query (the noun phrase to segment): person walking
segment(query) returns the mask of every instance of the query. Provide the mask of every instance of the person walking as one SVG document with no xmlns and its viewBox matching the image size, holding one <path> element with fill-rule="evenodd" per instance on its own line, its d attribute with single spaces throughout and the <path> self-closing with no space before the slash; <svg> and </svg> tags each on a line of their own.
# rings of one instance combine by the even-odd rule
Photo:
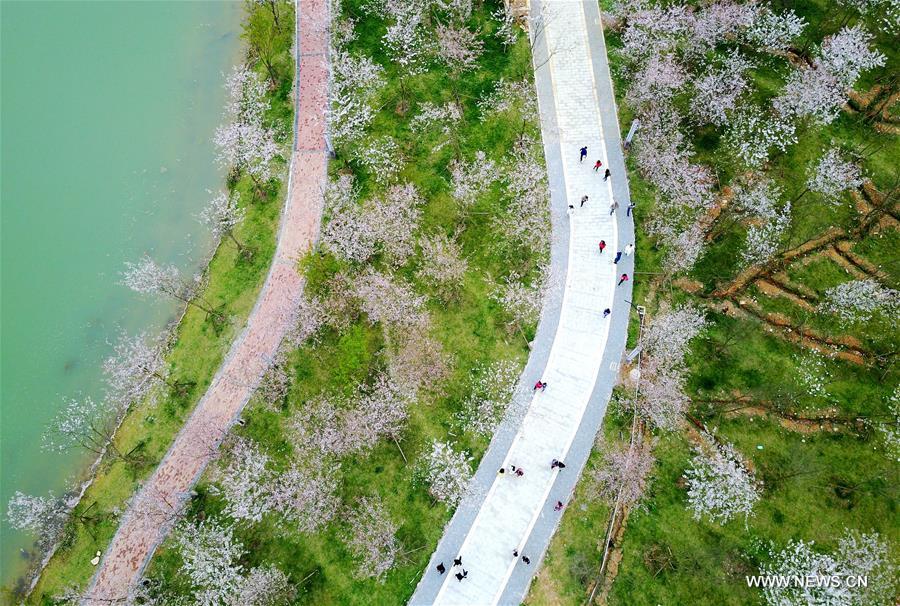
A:
<svg viewBox="0 0 900 606">
<path fill-rule="evenodd" d="M 620 251 L 618 251 L 614 260 L 614 264 L 617 264 L 621 258 L 622 256 L 622 252 Z"/>
<path fill-rule="evenodd" d="M 604 250 L 606 246 L 605 240 L 601 240 L 598 245 L 599 247 L 600 252 L 601 254 Z"/>
<path fill-rule="evenodd" d="M 629 279 L 627 273 L 623 273 L 621 276 L 621 277 L 618 282 L 617 286 L 621 284 Z"/>
<path fill-rule="evenodd" d="M 440 575 L 442 575 L 445 573 L 446 569 L 443 562 L 442 562 L 438 564 L 436 568 Z"/>
<path fill-rule="evenodd" d="M 627 207 L 626 217 L 627 216 L 631 216 L 631 213 L 634 208 L 635 208 L 635 204 L 632 202 L 631 201 Z"/>
<path fill-rule="evenodd" d="M 515 469 L 515 475 L 518 477 L 520 477 L 524 475 L 524 470 L 520 467 Z"/>
<path fill-rule="evenodd" d="M 589 197 L 588 195 L 585 195 L 581 198 L 580 203 L 580 207 L 583 207 L 586 202 L 588 201 Z"/>
<path fill-rule="evenodd" d="M 461 555 L 454 559 L 453 567 L 459 566 L 462 566 L 462 559 Z"/>
<path fill-rule="evenodd" d="M 572 205 L 568 205 L 567 211 L 567 215 L 571 218 L 574 214 L 574 206 Z"/>
<path fill-rule="evenodd" d="M 522 557 L 522 561 L 526 564 L 530 564 L 530 560 L 527 556 L 523 555 Z"/>
<path fill-rule="evenodd" d="M 619 206 L 618 202 L 614 201 L 610 206 L 610 215 L 613 215 Z"/>
<path fill-rule="evenodd" d="M 594 172 L 596 172 L 601 168 L 602 164 L 601 160 L 597 160 L 593 168 Z"/>
<path fill-rule="evenodd" d="M 587 146 L 585 146 L 580 148 L 580 162 L 584 162 L 583 161 L 587 155 Z"/>
<path fill-rule="evenodd" d="M 627 256 L 629 256 L 633 253 L 634 249 L 635 248 L 633 243 L 629 243 L 625 248 L 624 251 Z"/>
<path fill-rule="evenodd" d="M 554 508 L 554 511 L 559 511 L 563 508 L 563 504 L 561 501 L 557 501 L 557 502 Z"/>
<path fill-rule="evenodd" d="M 611 172 L 610 169 L 607 168 L 605 171 L 604 176 L 604 181 L 606 181 L 611 176 Z"/>
<path fill-rule="evenodd" d="M 611 312 L 612 311 L 608 308 L 605 308 L 603 312 L 603 318 L 606 318 Z"/>
<path fill-rule="evenodd" d="M 533 390 L 533 391 L 537 391 L 539 388 L 542 392 L 546 389 L 547 383 L 540 380 L 538 380 L 535 384 Z"/>
</svg>

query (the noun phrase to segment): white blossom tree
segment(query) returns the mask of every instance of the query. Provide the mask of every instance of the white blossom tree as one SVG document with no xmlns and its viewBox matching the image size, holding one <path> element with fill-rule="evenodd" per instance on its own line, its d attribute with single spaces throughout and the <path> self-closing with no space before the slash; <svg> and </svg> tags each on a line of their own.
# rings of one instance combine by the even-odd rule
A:
<svg viewBox="0 0 900 606">
<path fill-rule="evenodd" d="M 225 463 L 216 475 L 216 479 L 226 503 L 223 513 L 236 520 L 245 520 L 258 523 L 269 510 L 268 493 L 271 474 L 268 469 L 270 458 L 253 442 L 247 439 L 235 438 L 225 453 Z"/>
<path fill-rule="evenodd" d="M 630 75 L 626 98 L 630 104 L 639 109 L 645 105 L 668 102 L 686 85 L 688 77 L 687 71 L 673 54 L 653 54 L 645 60 L 640 68 Z"/>
<path fill-rule="evenodd" d="M 201 222 L 209 228 L 214 238 L 218 241 L 226 237 L 231 239 L 241 254 L 248 258 L 252 255 L 252 251 L 235 237 L 234 231 L 244 220 L 246 216 L 246 211 L 238 205 L 239 194 L 229 195 L 224 192 L 221 192 L 212 199 L 199 216 Z"/>
<path fill-rule="evenodd" d="M 103 371 L 106 376 L 109 389 L 109 397 L 123 409 L 152 395 L 154 387 L 165 385 L 175 389 L 181 389 L 181 385 L 169 380 L 169 370 L 164 357 L 168 342 L 164 336 L 151 337 L 146 332 L 130 337 L 123 332 L 114 348 L 114 352 L 103 364 Z"/>
<path fill-rule="evenodd" d="M 452 508 L 458 505 L 465 493 L 472 475 L 471 468 L 472 458 L 464 451 L 456 451 L 451 443 L 432 440 L 430 451 L 423 456 L 420 463 L 420 472 L 424 482 L 428 484 L 430 494 L 437 500 Z"/>
<path fill-rule="evenodd" d="M 424 327 L 411 331 L 404 331 L 395 351 L 390 352 L 387 370 L 391 384 L 407 399 L 414 402 L 419 396 L 421 391 L 433 392 L 449 378 L 452 367 L 452 358 L 446 354 L 440 342 L 429 335 L 426 329 Z"/>
<path fill-rule="evenodd" d="M 858 323 L 867 322 L 877 315 L 882 315 L 895 323 L 900 310 L 900 291 L 888 288 L 871 279 L 845 282 L 825 291 L 824 301 L 820 306 L 821 310 L 837 315 L 841 320 L 847 323 Z"/>
<path fill-rule="evenodd" d="M 832 203 L 840 203 L 840 194 L 845 191 L 859 187 L 863 182 L 859 165 L 845 159 L 838 148 L 830 148 L 815 165 L 809 176 L 807 183 L 807 189 L 820 194 Z"/>
<path fill-rule="evenodd" d="M 746 104 L 735 109 L 725 135 L 726 145 L 738 159 L 748 167 L 759 167 L 767 161 L 773 148 L 784 152 L 797 141 L 796 126 L 790 117 L 777 112 L 765 112 L 756 105 Z"/>
<path fill-rule="evenodd" d="M 234 167 L 249 174 L 259 193 L 263 195 L 263 183 L 271 179 L 274 160 L 280 156 L 280 151 L 275 139 L 273 130 L 265 125 L 265 114 L 269 108 L 265 85 L 247 65 L 237 65 L 226 81 L 226 88 L 229 98 L 226 108 L 229 121 L 216 129 L 213 140 L 219 150 L 218 161 L 225 166 Z"/>
<path fill-rule="evenodd" d="M 246 552 L 242 544 L 236 540 L 231 526 L 223 526 L 218 520 L 208 519 L 201 522 L 186 522 L 179 525 L 174 534 L 175 543 L 182 558 L 181 573 L 185 575 L 194 589 L 194 597 L 197 603 L 210 606 L 227 604 L 230 596 L 238 594 L 243 579 L 244 567 L 238 562 Z"/>
<path fill-rule="evenodd" d="M 531 121 L 537 116 L 538 111 L 536 90 L 534 83 L 528 80 L 512 81 L 501 78 L 494 83 L 494 88 L 477 101 L 482 121 L 495 116 L 514 112 Z"/>
<path fill-rule="evenodd" d="M 549 189 L 545 166 L 534 150 L 534 142 L 526 138 L 513 151 L 512 158 L 504 176 L 506 187 L 507 206 L 503 215 L 494 221 L 499 233 L 504 235 L 510 242 L 534 254 L 545 254 L 549 247 Z"/>
<path fill-rule="evenodd" d="M 335 52 L 331 58 L 330 102 L 328 108 L 328 119 L 330 135 L 337 145 L 352 143 L 361 139 L 376 113 L 374 101 L 384 84 L 383 68 L 367 57 L 353 55 L 345 51 L 340 50 Z"/>
<path fill-rule="evenodd" d="M 478 198 L 489 190 L 502 176 L 496 163 L 487 157 L 485 153 L 479 150 L 471 162 L 464 162 L 457 160 L 453 160 L 448 167 L 451 175 L 452 196 L 464 211 L 474 205 Z"/>
<path fill-rule="evenodd" d="M 471 392 L 464 401 L 462 408 L 457 417 L 460 426 L 466 430 L 480 436 L 489 437 L 493 434 L 513 400 L 517 380 L 521 371 L 521 365 L 513 360 L 499 360 L 487 365 L 478 366 L 472 373 L 475 378 Z"/>
<path fill-rule="evenodd" d="M 516 273 L 511 274 L 503 279 L 503 283 L 491 294 L 491 298 L 500 304 L 510 316 L 514 324 L 522 331 L 524 326 L 532 325 L 537 322 L 550 282 L 545 273 L 549 269 L 545 266 L 541 266 L 529 284 L 527 283 Z"/>
<path fill-rule="evenodd" d="M 458 149 L 457 139 L 458 129 L 457 125 L 462 117 L 462 108 L 455 102 L 449 102 L 442 105 L 438 105 L 428 102 L 419 104 L 419 113 L 410 120 L 410 129 L 414 132 L 428 131 L 438 126 L 443 137 L 432 149 L 432 153 L 436 153 L 447 144 L 452 142 Z"/>
<path fill-rule="evenodd" d="M 60 452 L 75 449 L 82 449 L 97 455 L 108 453 L 119 458 L 123 457 L 112 441 L 117 421 L 123 410 L 107 400 L 97 401 L 88 396 L 83 396 L 79 399 L 68 398 L 48 427 L 44 435 L 43 445 L 46 450 Z"/>
<path fill-rule="evenodd" d="M 682 365 L 691 341 L 698 336 L 707 324 L 705 317 L 701 310 L 695 306 L 688 304 L 672 309 L 664 306 L 657 315 L 649 322 L 642 339 L 644 349 L 651 356 L 669 367 L 676 367 Z"/>
<path fill-rule="evenodd" d="M 421 73 L 426 69 L 431 45 L 425 23 L 426 2 L 417 1 L 390 0 L 384 3 L 384 8 L 381 12 L 383 17 L 391 18 L 393 22 L 389 25 L 382 39 L 385 50 L 390 58 L 399 66 L 407 76 L 414 75 Z"/>
<path fill-rule="evenodd" d="M 126 262 L 122 280 L 122 284 L 140 294 L 149 294 L 169 297 L 198 308 L 218 322 L 224 321 L 224 317 L 198 294 L 199 279 L 185 280 L 175 265 L 161 266 L 148 256 L 144 256 L 138 263 Z"/>
<path fill-rule="evenodd" d="M 505 3 L 495 10 L 492 15 L 498 23 L 497 27 L 493 33 L 501 43 L 506 47 L 513 45 L 517 41 L 519 36 L 515 20 L 512 13 Z"/>
<path fill-rule="evenodd" d="M 769 7 L 764 6 L 759 8 L 753 22 L 744 33 L 744 37 L 749 43 L 769 52 L 787 50 L 800 35 L 807 24 L 804 18 L 796 15 L 790 8 L 780 13 L 773 12 Z"/>
<path fill-rule="evenodd" d="M 378 183 L 384 185 L 392 182 L 403 166 L 398 143 L 391 137 L 386 135 L 376 138 L 372 138 L 362 144 L 359 154 L 358 160 Z"/>
<path fill-rule="evenodd" d="M 333 519 L 337 513 L 341 501 L 337 495 L 338 483 L 336 472 L 339 465 L 330 464 L 318 465 L 314 463 L 306 466 L 293 465 L 284 472 L 275 474 L 270 483 L 268 501 L 272 509 L 297 526 L 300 531 L 310 533 L 320 529 L 323 525 Z"/>
<path fill-rule="evenodd" d="M 830 124 L 838 115 L 847 97 L 847 90 L 852 89 L 862 72 L 884 64 L 885 56 L 878 51 L 870 48 L 872 37 L 861 25 L 844 28 L 834 35 L 825 39 L 812 67 L 796 69 L 788 79 L 782 92 L 772 103 L 780 114 L 787 116 L 809 117 L 821 124 Z"/>
<path fill-rule="evenodd" d="M 284 347 L 282 346 L 271 359 L 267 359 L 267 369 L 256 390 L 256 395 L 262 399 L 267 405 L 274 407 L 285 399 L 290 388 L 292 380 L 289 370 L 289 365 Z"/>
<path fill-rule="evenodd" d="M 689 506 L 697 520 L 705 517 L 714 522 L 724 523 L 741 514 L 747 521 L 753 508 L 760 498 L 760 484 L 745 466 L 739 454 L 731 444 L 717 441 L 711 436 L 703 435 L 703 444 L 695 449 L 695 455 L 684 475 L 687 483 Z"/>
<path fill-rule="evenodd" d="M 373 578 L 382 582 L 386 573 L 393 567 L 400 550 L 400 545 L 396 537 L 397 526 L 389 517 L 380 497 L 362 497 L 347 516 L 349 529 L 344 538 L 357 563 L 356 576 L 360 578 Z"/>
<path fill-rule="evenodd" d="M 759 265 L 765 263 L 778 251 L 782 238 L 786 234 L 791 222 L 791 203 L 787 202 L 779 209 L 775 209 L 770 216 L 752 224 L 748 229 L 745 247 L 742 253 L 742 259 L 746 265 Z"/>
<path fill-rule="evenodd" d="M 792 540 L 782 550 L 770 550 L 770 561 L 760 567 L 763 575 L 779 575 L 790 579 L 829 578 L 837 577 L 844 582 L 848 576 L 868 576 L 867 588 L 859 584 L 852 587 L 846 582 L 816 583 L 791 583 L 763 588 L 765 602 L 771 606 L 838 605 L 853 606 L 857 605 L 888 606 L 892 604 L 897 586 L 896 566 L 891 562 L 888 545 L 876 533 L 864 534 L 849 530 L 840 541 L 836 552 L 828 553 L 816 549 L 814 541 Z"/>
<path fill-rule="evenodd" d="M 754 64 L 744 55 L 737 51 L 733 51 L 722 59 L 719 64 L 709 64 L 701 76 L 693 81 L 694 93 L 691 103 L 692 115 L 700 124 L 708 122 L 721 127 L 727 123 L 729 113 L 736 107 L 738 98 L 750 88 L 746 73 Z"/>
</svg>

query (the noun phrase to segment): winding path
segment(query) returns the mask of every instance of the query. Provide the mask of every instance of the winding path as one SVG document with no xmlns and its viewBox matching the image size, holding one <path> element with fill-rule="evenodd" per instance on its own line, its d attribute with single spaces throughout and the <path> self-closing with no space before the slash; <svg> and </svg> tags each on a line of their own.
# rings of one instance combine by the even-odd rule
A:
<svg viewBox="0 0 900 606">
<path fill-rule="evenodd" d="M 139 490 L 123 517 L 117 532 L 106 551 L 83 602 L 88 605 L 119 603 L 138 580 L 157 547 L 169 531 L 174 517 L 215 452 L 220 440 L 236 420 L 264 374 L 291 322 L 290 311 L 302 294 L 304 282 L 298 271 L 298 260 L 314 243 L 318 235 L 322 211 L 322 192 L 327 166 L 326 126 L 324 112 L 327 101 L 328 66 L 326 25 L 328 18 L 327 0 L 297 0 L 296 41 L 295 124 L 287 195 L 281 218 L 276 251 L 268 275 L 243 331 L 234 343 L 213 381 L 154 473 Z"/>
<path fill-rule="evenodd" d="M 476 473 L 474 497 L 463 503 L 452 518 L 409 604 L 431 604 L 471 606 L 521 603 L 562 515 L 553 508 L 558 501 L 566 503 L 585 464 L 606 409 L 624 349 L 630 310 L 631 280 L 617 287 L 618 276 L 633 273 L 633 257 L 624 255 L 617 266 L 613 262 L 616 253 L 634 241 L 632 219 L 625 214 L 630 199 L 597 0 L 531 0 L 531 11 L 547 10 L 544 28 L 536 33 L 534 64 L 551 195 L 553 230 L 551 274 L 564 277 L 543 309 L 532 352 L 518 388 L 527 392 L 538 378 L 549 383 L 545 391 L 534 394 L 521 421 L 506 423 L 498 431 Z M 597 158 L 613 173 L 609 182 L 591 169 Z M 452 560 L 460 555 L 468 577 L 458 582 Z M 550 469 L 552 458 L 566 462 L 565 470 Z M 509 473 L 511 464 L 524 469 L 522 478 Z M 588 146 L 588 158 L 579 162 L 579 148 Z M 617 212 L 609 214 L 612 199 L 620 204 Z M 581 209 L 578 201 L 587 193 L 589 202 Z M 449 570 L 442 575 L 435 569 L 440 562 Z M 567 205 L 575 205 L 574 215 L 566 217 Z M 606 252 L 598 251 L 599 240 L 606 240 Z M 605 308 L 612 309 L 609 317 L 602 316 Z"/>
</svg>

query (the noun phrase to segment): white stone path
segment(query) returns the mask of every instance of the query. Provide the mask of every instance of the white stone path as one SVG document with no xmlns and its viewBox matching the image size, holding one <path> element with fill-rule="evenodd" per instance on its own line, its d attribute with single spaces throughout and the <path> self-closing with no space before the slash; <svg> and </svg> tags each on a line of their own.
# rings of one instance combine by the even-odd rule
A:
<svg viewBox="0 0 900 606">
<path fill-rule="evenodd" d="M 479 475 L 496 474 L 499 461 L 508 472 L 488 480 L 490 487 L 473 517 L 457 511 L 410 604 L 477 605 L 519 602 L 525 589 L 509 592 L 510 579 L 516 573 L 526 589 L 561 514 L 552 509 L 557 500 L 566 501 L 568 494 L 560 494 L 558 476 L 565 473 L 569 492 L 584 464 L 589 448 L 581 443 L 572 465 L 568 463 L 574 441 L 591 441 L 603 415 L 592 415 L 593 428 L 583 429 L 589 405 L 605 405 L 622 350 L 629 306 L 622 296 L 630 293 L 630 282 L 617 287 L 620 273 L 632 274 L 632 258 L 624 256 L 619 265 L 612 264 L 617 251 L 632 242 L 630 222 L 626 241 L 619 241 L 619 224 L 624 219 L 627 195 L 623 166 L 614 166 L 613 180 L 603 181 L 603 171 L 609 164 L 601 118 L 601 88 L 605 102 L 612 98 L 603 52 L 603 81 L 598 82 L 596 34 L 601 36 L 596 3 L 567 0 L 545 2 L 547 19 L 534 55 L 545 146 L 551 180 L 557 184 L 554 203 L 557 228 L 568 228 L 567 270 L 555 334 L 542 372 L 521 378 L 531 385 L 540 378 L 549 384 L 545 392 L 537 392 L 502 458 L 485 455 Z M 620 179 L 625 186 L 625 197 L 616 196 L 621 209 L 610 215 L 614 180 Z M 456 580 L 452 560 L 461 554 L 467 575 L 464 581 Z M 611 322 L 617 323 L 616 353 L 606 351 Z M 568 219 L 559 216 L 560 197 L 563 205 L 574 204 L 576 212 Z M 616 146 L 616 165 L 621 165 L 618 126 L 609 141 Z M 537 542 L 530 540 L 536 526 L 552 524 Z M 553 458 L 568 462 L 563 471 L 550 468 Z M 513 555 L 513 549 L 533 560 L 529 566 Z M 509 473 L 512 465 L 525 469 L 522 478 Z M 449 572 L 439 576 L 434 567 L 443 561 Z M 599 375 L 607 380 L 609 389 L 596 389 Z M 588 157 L 580 163 L 578 149 L 588 146 Z M 591 169 L 598 158 L 604 163 L 598 173 Z M 597 243 L 605 239 L 607 249 L 601 254 Z M 580 209 L 580 198 L 587 193 L 588 203 Z M 603 318 L 605 308 L 613 308 L 613 315 Z M 453 534 L 464 534 L 462 541 L 454 540 Z M 526 374 L 536 370 L 530 361 Z"/>
</svg>

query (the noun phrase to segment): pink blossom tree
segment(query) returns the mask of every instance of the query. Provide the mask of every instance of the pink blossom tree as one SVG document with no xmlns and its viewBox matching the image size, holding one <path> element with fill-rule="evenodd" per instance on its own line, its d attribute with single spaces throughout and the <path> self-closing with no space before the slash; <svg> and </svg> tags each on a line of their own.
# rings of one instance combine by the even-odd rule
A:
<svg viewBox="0 0 900 606">
<path fill-rule="evenodd" d="M 483 44 L 476 33 L 464 27 L 445 26 L 440 24 L 436 28 L 437 40 L 436 54 L 438 61 L 447 66 L 454 80 L 458 79 L 460 75 L 477 67 L 477 62 L 483 50 Z"/>
<path fill-rule="evenodd" d="M 726 148 L 730 150 L 738 160 L 748 167 L 758 167 L 767 162 L 774 148 L 784 152 L 797 141 L 796 126 L 790 116 L 777 112 L 767 112 L 752 103 L 736 107 L 724 137 Z"/>
<path fill-rule="evenodd" d="M 442 234 L 436 234 L 419 238 L 419 243 L 421 258 L 420 267 L 416 274 L 419 279 L 437 290 L 444 298 L 462 285 L 468 266 L 455 239 Z"/>
<path fill-rule="evenodd" d="M 646 489 L 648 477 L 653 468 L 655 461 L 650 443 L 638 441 L 634 445 L 620 444 L 609 447 L 604 456 L 604 462 L 590 473 L 591 492 L 599 498 L 609 503 L 613 503 L 618 499 L 623 507 L 627 508 L 636 504 L 642 499 Z"/>
<path fill-rule="evenodd" d="M 545 167 L 542 161 L 537 155 L 534 142 L 526 138 L 513 150 L 512 157 L 504 176 L 506 187 L 506 212 L 494 222 L 499 233 L 504 235 L 509 242 L 533 254 L 545 254 L 549 247 L 549 189 Z"/>
<path fill-rule="evenodd" d="M 389 325 L 413 326 L 423 323 L 426 312 L 424 308 L 425 298 L 416 294 L 412 288 L 405 284 L 394 280 L 387 275 L 370 269 L 356 278 L 355 285 L 355 294 L 368 318 L 371 323 L 383 322 Z"/>
<path fill-rule="evenodd" d="M 449 378 L 453 364 L 452 358 L 447 354 L 439 341 L 429 335 L 425 327 L 411 331 L 404 331 L 396 350 L 389 352 L 387 372 L 391 383 L 404 398 L 410 401 L 416 400 L 422 391 L 434 392 Z"/>
<path fill-rule="evenodd" d="M 700 123 L 708 122 L 721 127 L 727 123 L 729 114 L 736 106 L 739 97 L 750 88 L 746 75 L 747 71 L 753 67 L 753 63 L 738 51 L 733 51 L 723 58 L 721 63 L 708 65 L 703 75 L 692 82 L 696 93 L 691 102 L 692 115 Z"/>
<path fill-rule="evenodd" d="M 403 163 L 398 145 L 392 137 L 386 135 L 368 140 L 362 144 L 358 160 L 368 171 L 375 181 L 382 185 L 390 184 L 401 170 Z"/>
<path fill-rule="evenodd" d="M 349 528 L 345 536 L 345 541 L 357 564 L 356 576 L 360 578 L 371 578 L 383 582 L 385 574 L 393 567 L 400 550 L 400 545 L 396 537 L 397 526 L 389 517 L 381 499 L 376 497 L 361 497 L 355 507 L 347 516 Z"/>
</svg>

